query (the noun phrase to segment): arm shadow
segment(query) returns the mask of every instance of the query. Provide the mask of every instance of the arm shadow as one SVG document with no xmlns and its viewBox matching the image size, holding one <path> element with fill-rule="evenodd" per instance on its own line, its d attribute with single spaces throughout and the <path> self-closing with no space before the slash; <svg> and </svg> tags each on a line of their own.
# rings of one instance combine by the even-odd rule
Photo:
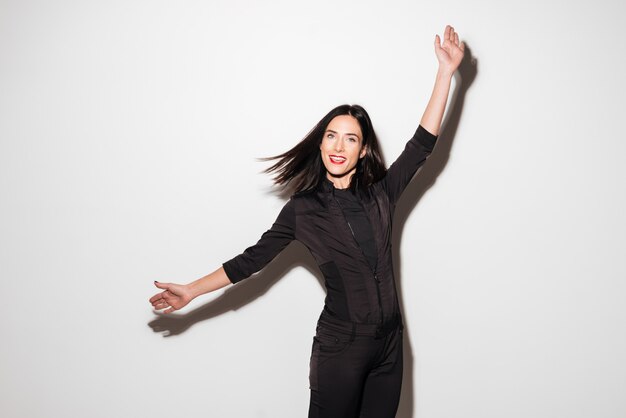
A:
<svg viewBox="0 0 626 418">
<path fill-rule="evenodd" d="M 296 241 L 290 244 L 271 262 L 263 269 L 249 278 L 230 287 L 222 294 L 204 305 L 184 314 L 170 314 L 156 313 L 157 317 L 147 324 L 155 332 L 161 333 L 165 337 L 178 335 L 184 332 L 196 323 L 211 319 L 230 311 L 235 311 L 241 307 L 252 302 L 264 294 L 293 267 L 297 265 L 305 267 L 315 277 L 324 289 L 323 277 L 312 256 L 305 246 Z"/>
<path fill-rule="evenodd" d="M 448 162 L 453 142 L 456 136 L 464 104 L 466 93 L 477 75 L 477 60 L 471 56 L 471 49 L 466 45 L 464 57 L 455 76 L 455 88 L 450 101 L 450 105 L 434 150 L 428 160 L 405 190 L 397 205 L 394 220 L 394 227 L 392 239 L 394 265 L 398 266 L 395 270 L 399 273 L 396 281 L 401 312 L 406 321 L 403 296 L 400 264 L 401 260 L 399 251 L 403 228 L 410 214 L 423 196 L 435 183 L 438 176 L 444 169 Z M 414 416 L 414 360 L 409 335 L 410 330 L 405 322 L 403 385 L 397 418 L 410 418 Z"/>
</svg>

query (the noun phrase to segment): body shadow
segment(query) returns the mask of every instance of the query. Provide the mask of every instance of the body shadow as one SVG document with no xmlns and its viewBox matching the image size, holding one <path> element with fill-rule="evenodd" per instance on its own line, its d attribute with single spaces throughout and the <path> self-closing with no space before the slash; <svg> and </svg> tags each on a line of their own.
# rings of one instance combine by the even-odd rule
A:
<svg viewBox="0 0 626 418">
<path fill-rule="evenodd" d="M 392 255 L 396 273 L 397 271 L 396 282 L 401 313 L 405 321 L 403 348 L 403 381 L 399 407 L 396 416 L 398 418 L 412 418 L 415 410 L 414 391 L 414 359 L 410 339 L 410 326 L 406 322 L 400 266 L 401 262 L 399 250 L 404 226 L 408 217 L 428 189 L 434 185 L 438 176 L 443 170 L 447 164 L 454 139 L 456 135 L 462 112 L 466 93 L 476 76 L 477 72 L 476 60 L 471 57 L 471 52 L 466 43 L 464 57 L 455 75 L 455 87 L 451 97 L 447 113 L 434 150 L 426 163 L 420 169 L 413 180 L 409 184 L 397 204 L 395 213 L 392 240 Z"/>
</svg>

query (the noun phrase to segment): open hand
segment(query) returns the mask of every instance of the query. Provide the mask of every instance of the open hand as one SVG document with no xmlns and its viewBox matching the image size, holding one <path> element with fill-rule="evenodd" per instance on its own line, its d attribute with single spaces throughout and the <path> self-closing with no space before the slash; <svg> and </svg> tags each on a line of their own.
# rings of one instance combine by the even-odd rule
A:
<svg viewBox="0 0 626 418">
<path fill-rule="evenodd" d="M 435 52 L 441 69 L 451 74 L 457 69 L 462 60 L 464 54 L 465 46 L 463 42 L 459 42 L 459 38 L 453 27 L 448 24 L 445 29 L 443 42 L 442 44 L 439 35 L 436 35 L 435 42 Z"/>
<path fill-rule="evenodd" d="M 150 298 L 150 302 L 155 310 L 167 309 L 163 313 L 167 314 L 186 306 L 193 298 L 190 292 L 187 287 L 188 286 L 171 283 L 162 283 L 155 281 L 155 286 L 165 290 L 157 294 Z"/>
</svg>

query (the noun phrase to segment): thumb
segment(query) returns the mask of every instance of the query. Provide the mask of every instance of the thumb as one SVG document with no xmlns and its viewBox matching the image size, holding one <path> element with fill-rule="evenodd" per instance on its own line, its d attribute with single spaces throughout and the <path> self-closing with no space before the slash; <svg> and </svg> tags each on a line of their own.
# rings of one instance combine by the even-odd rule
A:
<svg viewBox="0 0 626 418">
<path fill-rule="evenodd" d="M 434 45 L 436 50 L 440 49 L 441 48 L 440 39 L 439 35 L 436 35 Z"/>
<path fill-rule="evenodd" d="M 169 289 L 169 283 L 162 283 L 155 280 L 154 283 L 157 288 L 164 289 Z"/>
</svg>

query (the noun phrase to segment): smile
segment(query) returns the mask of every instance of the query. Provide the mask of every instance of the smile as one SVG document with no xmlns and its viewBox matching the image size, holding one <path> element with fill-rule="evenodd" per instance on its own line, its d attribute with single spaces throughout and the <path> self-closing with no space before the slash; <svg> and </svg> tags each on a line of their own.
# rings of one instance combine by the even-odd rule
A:
<svg viewBox="0 0 626 418">
<path fill-rule="evenodd" d="M 329 155 L 329 158 L 332 163 L 337 164 L 341 164 L 345 162 L 346 160 L 346 158 L 341 156 Z"/>
</svg>

